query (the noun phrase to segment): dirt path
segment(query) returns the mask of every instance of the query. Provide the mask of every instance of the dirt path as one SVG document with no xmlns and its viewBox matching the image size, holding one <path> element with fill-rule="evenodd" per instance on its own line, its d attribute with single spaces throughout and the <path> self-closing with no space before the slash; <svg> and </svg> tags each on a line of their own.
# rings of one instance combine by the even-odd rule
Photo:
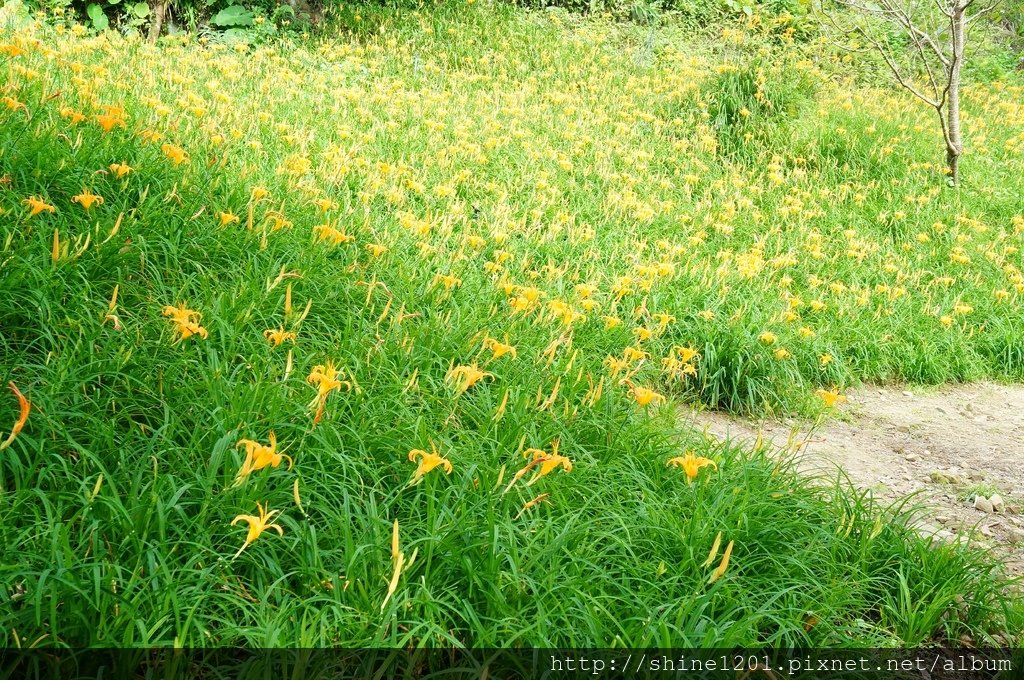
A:
<svg viewBox="0 0 1024 680">
<path fill-rule="evenodd" d="M 841 417 L 828 421 L 807 438 L 808 423 L 770 421 L 761 423 L 716 412 L 689 411 L 686 415 L 698 429 L 706 427 L 709 435 L 743 441 L 755 439 L 759 431 L 779 449 L 785 446 L 795 428 L 801 436 L 793 441 L 808 441 L 800 450 L 800 466 L 807 471 L 833 470 L 839 465 L 856 485 L 871 491 L 884 503 L 921 491 L 919 498 L 933 510 L 920 524 L 922 532 L 947 540 L 966 539 L 974 528 L 973 540 L 980 546 L 992 547 L 1011 573 L 1024 575 L 1024 516 L 1021 507 L 1024 500 L 1024 386 L 978 384 L 910 392 L 897 388 L 868 387 L 847 392 L 848 402 L 840 405 Z"/>
</svg>

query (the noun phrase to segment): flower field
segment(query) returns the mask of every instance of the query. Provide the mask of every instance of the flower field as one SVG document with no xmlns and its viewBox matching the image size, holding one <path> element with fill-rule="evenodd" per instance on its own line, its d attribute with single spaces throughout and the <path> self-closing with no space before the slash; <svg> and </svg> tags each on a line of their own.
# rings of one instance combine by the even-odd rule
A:
<svg viewBox="0 0 1024 680">
<path fill-rule="evenodd" d="M 961 189 L 946 188 L 932 119 L 909 98 L 880 82 L 843 80 L 842 56 L 815 42 L 799 42 L 784 19 L 723 29 L 703 47 L 672 26 L 655 29 L 480 3 L 422 11 L 347 13 L 335 36 L 254 46 L 171 36 L 156 46 L 51 20 L 5 15 L 0 34 L 0 366 L 0 583 L 0 626 L 5 646 L 408 645 L 911 645 L 962 637 L 988 643 L 1021 626 L 1024 616 L 988 555 L 958 545 L 930 545 L 905 526 L 907 507 L 884 511 L 848 485 L 808 480 L 764 446 L 748 451 L 688 429 L 674 417 L 682 402 L 746 413 L 831 417 L 846 387 L 865 381 L 1024 380 L 1024 82 L 978 78 L 964 92 L 969 147 Z"/>
</svg>

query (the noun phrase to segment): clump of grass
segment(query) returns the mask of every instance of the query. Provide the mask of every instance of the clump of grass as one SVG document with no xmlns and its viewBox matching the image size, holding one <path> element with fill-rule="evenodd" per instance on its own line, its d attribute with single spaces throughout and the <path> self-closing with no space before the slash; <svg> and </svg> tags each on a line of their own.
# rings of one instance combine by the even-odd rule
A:
<svg viewBox="0 0 1024 680">
<path fill-rule="evenodd" d="M 747 158 L 774 143 L 782 144 L 788 125 L 813 98 L 816 84 L 805 68 L 799 64 L 771 61 L 759 55 L 721 64 L 716 75 L 705 82 L 704 90 L 710 122 L 724 153 Z"/>
<path fill-rule="evenodd" d="M 973 502 L 977 496 L 988 498 L 1001 492 L 995 484 L 987 482 L 978 482 L 967 486 L 959 490 L 957 495 L 960 500 Z"/>
<path fill-rule="evenodd" d="M 754 168 L 719 162 L 708 127 L 661 123 L 650 113 L 674 95 L 655 83 L 691 83 L 712 66 L 665 48 L 650 62 L 631 58 L 632 35 L 596 18 L 567 27 L 557 16 L 476 8 L 372 18 L 380 29 L 351 42 L 231 48 L 176 39 L 157 48 L 38 23 L 1 37 L 8 95 L 0 112 L 0 211 L 0 383 L 13 382 L 32 404 L 23 428 L 0 454 L 0 622 L 12 645 L 589 645 L 912 644 L 1015 630 L 1020 620 L 992 558 L 958 547 L 930 547 L 894 516 L 843 484 L 824 489 L 766 451 L 745 451 L 677 429 L 672 395 L 738 411 L 794 407 L 813 412 L 814 389 L 887 375 L 943 380 L 963 374 L 997 376 L 1017 370 L 991 348 L 992 328 L 1012 343 L 1018 315 L 1009 204 L 966 193 L 955 220 L 927 227 L 930 241 L 898 241 L 863 215 L 906 207 L 905 191 L 921 192 L 919 173 L 895 189 L 862 176 L 848 189 L 827 173 L 809 178 L 794 157 Z M 913 219 L 938 220 L 948 198 L 922 200 Z M 690 475 L 669 462 L 688 451 L 711 462 Z M 20 419 L 14 394 L 0 403 L 0 428 Z M 926 343 L 949 351 L 944 364 L 908 350 Z M 1013 134 L 993 123 L 993 138 L 1007 145 Z M 551 72 L 523 88 L 522 71 Z"/>
</svg>

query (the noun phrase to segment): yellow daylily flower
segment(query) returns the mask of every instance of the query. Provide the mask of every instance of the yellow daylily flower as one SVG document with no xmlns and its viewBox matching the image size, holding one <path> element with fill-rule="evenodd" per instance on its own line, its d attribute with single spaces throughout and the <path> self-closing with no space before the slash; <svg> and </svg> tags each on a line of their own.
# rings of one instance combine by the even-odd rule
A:
<svg viewBox="0 0 1024 680">
<path fill-rule="evenodd" d="M 695 348 L 678 346 L 673 349 L 678 355 L 680 363 L 690 363 L 693 359 L 701 357 L 699 353 Z"/>
<path fill-rule="evenodd" d="M 644 342 L 650 339 L 654 335 L 654 331 L 646 327 L 640 326 L 634 328 L 632 332 L 636 338 L 637 342 Z"/>
<path fill-rule="evenodd" d="M 604 363 L 608 368 L 613 378 L 617 376 L 620 373 L 628 369 L 630 363 L 623 359 L 612 356 L 607 356 Z"/>
<path fill-rule="evenodd" d="M 524 296 L 514 296 L 509 299 L 509 304 L 512 310 L 513 314 L 524 313 L 532 310 L 537 306 L 537 302 L 532 302 Z"/>
<path fill-rule="evenodd" d="M 686 475 L 687 484 L 691 484 L 693 479 L 697 477 L 702 467 L 711 466 L 717 470 L 717 464 L 713 461 L 705 457 L 696 456 L 692 451 L 688 451 L 682 456 L 671 458 L 666 465 L 681 467 Z"/>
<path fill-rule="evenodd" d="M 420 483 L 426 474 L 435 468 L 440 466 L 444 469 L 446 474 L 451 474 L 453 467 L 449 460 L 439 454 L 434 443 L 431 442 L 431 453 L 418 449 L 409 450 L 408 459 L 413 462 L 419 462 L 409 485 L 415 485 Z"/>
<path fill-rule="evenodd" d="M 664 331 L 668 325 L 676 321 L 676 316 L 666 313 L 657 313 L 652 316 L 658 321 L 658 326 L 660 330 Z"/>
<path fill-rule="evenodd" d="M 231 522 L 232 527 L 242 520 L 248 524 L 248 531 L 245 541 L 233 558 L 236 558 L 251 544 L 260 537 L 264 531 L 271 529 L 276 530 L 279 535 L 283 535 L 283 528 L 279 525 L 271 522 L 274 516 L 280 512 L 279 510 L 267 511 L 264 505 L 257 502 L 259 512 L 259 516 L 249 515 L 238 515 Z"/>
</svg>

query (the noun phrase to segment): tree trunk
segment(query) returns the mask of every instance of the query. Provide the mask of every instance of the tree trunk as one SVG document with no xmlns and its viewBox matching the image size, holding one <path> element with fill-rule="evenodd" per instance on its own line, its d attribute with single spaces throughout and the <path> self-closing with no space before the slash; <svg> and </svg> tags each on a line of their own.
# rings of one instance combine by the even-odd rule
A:
<svg viewBox="0 0 1024 680">
<path fill-rule="evenodd" d="M 963 149 L 960 116 L 960 79 L 964 56 L 966 25 L 965 7 L 962 0 L 957 0 L 952 9 L 951 26 L 953 51 L 950 65 L 947 116 L 947 166 L 953 186 L 959 185 L 959 159 Z"/>
<path fill-rule="evenodd" d="M 169 4 L 170 0 L 159 0 L 151 5 L 151 14 L 152 18 L 149 30 L 148 39 L 149 43 L 155 43 L 161 32 L 163 24 Z"/>
</svg>

